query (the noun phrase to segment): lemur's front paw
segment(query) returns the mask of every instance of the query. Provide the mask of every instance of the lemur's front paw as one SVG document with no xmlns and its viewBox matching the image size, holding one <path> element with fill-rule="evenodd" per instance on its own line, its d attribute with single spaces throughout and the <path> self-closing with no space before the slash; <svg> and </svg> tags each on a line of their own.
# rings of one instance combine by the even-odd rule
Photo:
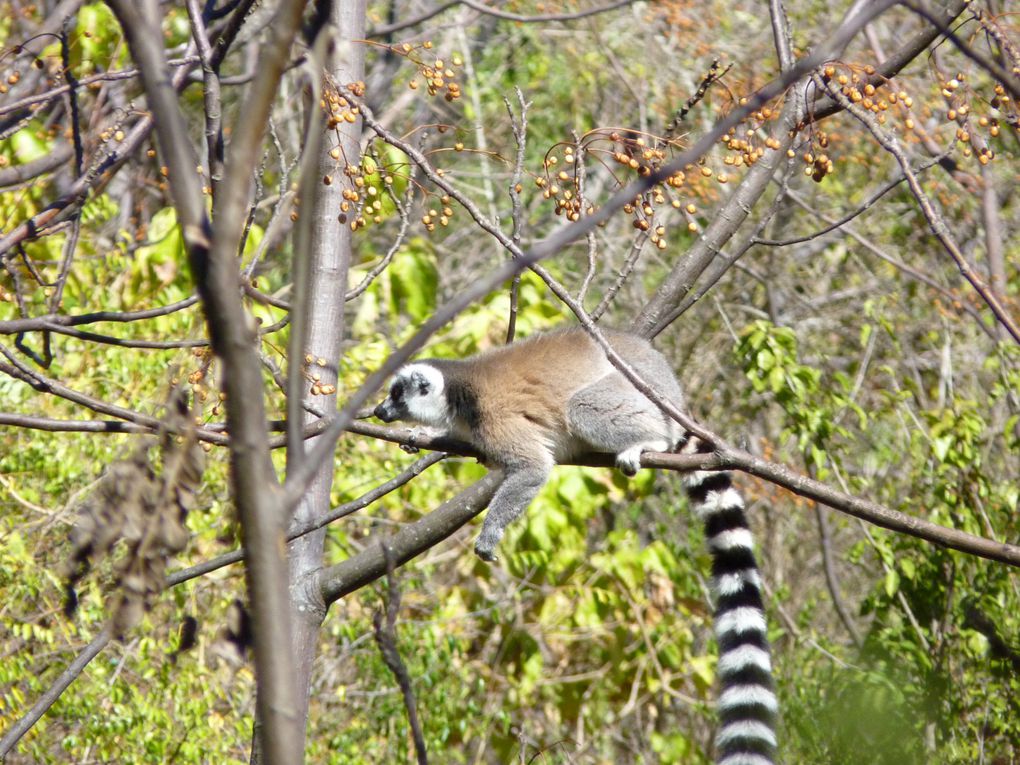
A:
<svg viewBox="0 0 1020 765">
<path fill-rule="evenodd" d="M 476 555 L 483 560 L 489 563 L 494 563 L 498 561 L 498 557 L 494 552 L 500 540 L 500 535 L 495 535 L 483 529 L 475 543 L 474 550 Z"/>
<path fill-rule="evenodd" d="M 498 561 L 498 557 L 492 549 L 483 548 L 480 543 L 476 543 L 474 552 L 479 558 L 488 563 L 495 563 Z"/>
<path fill-rule="evenodd" d="M 641 467 L 641 455 L 642 451 L 640 447 L 633 447 L 619 453 L 616 457 L 616 465 L 623 473 L 629 477 L 633 477 Z"/>
</svg>

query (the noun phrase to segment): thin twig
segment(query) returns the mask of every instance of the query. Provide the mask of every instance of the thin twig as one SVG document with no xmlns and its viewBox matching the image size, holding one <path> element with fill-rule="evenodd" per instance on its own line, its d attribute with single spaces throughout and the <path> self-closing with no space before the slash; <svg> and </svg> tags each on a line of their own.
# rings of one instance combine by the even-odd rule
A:
<svg viewBox="0 0 1020 765">
<path fill-rule="evenodd" d="M 287 542 L 292 541 L 315 531 L 368 506 L 382 497 L 403 486 L 432 466 L 446 458 L 446 452 L 433 452 L 422 457 L 392 478 L 355 499 L 340 505 L 321 517 L 311 522 L 292 525 L 287 534 Z M 167 577 L 166 586 L 171 587 L 243 560 L 243 550 L 238 549 L 190 567 L 173 572 Z"/>
<path fill-rule="evenodd" d="M 385 610 L 377 609 L 373 615 L 374 636 L 384 662 L 393 674 L 401 690 L 409 725 L 411 729 L 415 748 L 418 765 L 427 765 L 428 759 L 424 738 L 418 716 L 417 707 L 409 672 L 400 655 L 395 625 L 400 606 L 401 595 L 394 572 L 394 559 L 385 541 L 381 541 L 379 545 L 385 562 L 387 587 L 384 599 Z"/>
<path fill-rule="evenodd" d="M 510 120 L 510 124 L 516 145 L 515 163 L 508 192 L 512 203 L 511 216 L 511 241 L 519 247 L 521 242 L 523 226 L 523 207 L 521 193 L 525 159 L 527 131 L 527 112 L 531 102 L 526 102 L 520 87 L 515 87 L 518 104 L 519 114 L 515 116 L 508 97 L 503 98 Z M 521 276 L 516 273 L 511 283 L 509 313 L 505 343 L 511 343 L 515 338 Z"/>
<path fill-rule="evenodd" d="M 0 758 L 4 758 L 24 735 L 30 730 L 71 684 L 82 672 L 91 660 L 95 658 L 110 641 L 112 637 L 111 628 L 107 626 L 86 646 L 33 705 L 4 735 L 0 742 Z"/>
<path fill-rule="evenodd" d="M 1020 328 L 996 295 L 988 286 L 981 274 L 973 268 L 953 238 L 943 218 L 936 210 L 910 165 L 909 160 L 896 137 L 880 125 L 871 113 L 859 107 L 848 98 L 833 84 L 824 82 L 820 76 L 813 79 L 819 88 L 825 90 L 853 116 L 868 128 L 878 141 L 896 160 L 933 233 L 956 264 L 960 272 L 989 307 L 996 318 L 1012 337 L 1020 345 Z"/>
</svg>

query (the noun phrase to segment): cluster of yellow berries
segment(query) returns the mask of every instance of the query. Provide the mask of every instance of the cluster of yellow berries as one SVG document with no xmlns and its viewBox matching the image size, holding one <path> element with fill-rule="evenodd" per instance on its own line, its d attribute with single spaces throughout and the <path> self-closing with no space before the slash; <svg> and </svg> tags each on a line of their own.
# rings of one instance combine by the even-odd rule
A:
<svg viewBox="0 0 1020 765">
<path fill-rule="evenodd" d="M 955 138 L 964 145 L 963 154 L 970 157 L 975 151 L 979 164 L 986 165 L 995 157 L 994 153 L 985 141 L 989 138 L 997 138 L 1002 131 L 997 116 L 980 115 L 975 122 L 979 130 L 974 130 L 974 124 L 971 120 L 971 109 L 968 97 L 969 93 L 964 87 L 965 77 L 964 73 L 957 73 L 955 77 L 941 83 L 941 92 L 947 104 L 946 118 L 948 122 L 956 123 Z M 994 86 L 994 95 L 989 102 L 989 107 L 996 112 L 1015 113 L 1010 104 L 1010 98 L 1001 84 L 997 83 Z M 1014 120 L 1014 125 L 1020 130 L 1020 120 Z"/>
<path fill-rule="evenodd" d="M 837 85 L 841 93 L 853 103 L 876 114 L 879 123 L 884 124 L 886 118 L 884 113 L 894 104 L 899 103 L 907 109 L 912 107 L 913 101 L 905 92 L 901 91 L 897 94 L 890 93 L 884 97 L 878 93 L 878 89 L 872 82 L 865 82 L 855 69 L 851 69 L 849 75 L 840 71 L 833 65 L 827 65 L 823 70 L 822 77 L 825 82 Z M 876 73 L 874 67 L 867 65 L 860 68 L 865 76 L 869 78 Z"/>
<path fill-rule="evenodd" d="M 669 142 L 652 139 L 633 133 L 625 135 L 618 130 L 594 130 L 584 136 L 576 148 L 570 144 L 564 146 L 562 160 L 555 154 L 548 155 L 544 162 L 544 174 L 536 177 L 535 182 L 544 198 L 554 203 L 555 214 L 573 222 L 594 211 L 594 207 L 582 198 L 581 177 L 576 167 L 588 157 L 594 157 L 604 164 L 611 163 L 625 171 L 647 176 L 656 171 L 669 159 Z M 659 216 L 660 208 L 668 206 L 688 217 L 688 231 L 695 232 L 700 228 L 693 216 L 698 212 L 697 206 L 683 197 L 702 192 L 697 189 L 704 182 L 711 179 L 723 184 L 730 180 L 726 172 L 715 172 L 707 166 L 689 166 L 673 173 L 623 207 L 624 213 L 632 218 L 632 227 L 648 233 L 650 243 L 660 249 L 667 249 L 667 227 Z"/>
<path fill-rule="evenodd" d="M 578 163 L 583 161 L 583 156 L 574 154 L 575 150 L 572 145 L 565 145 L 563 159 L 564 168 L 556 172 L 555 168 L 560 162 L 556 155 L 549 154 L 544 161 L 545 175 L 536 178 L 536 186 L 542 190 L 543 198 L 554 202 L 555 214 L 566 218 L 571 221 L 579 220 L 583 210 L 590 214 L 595 209 L 589 204 L 585 210 L 582 209 L 583 201 L 581 195 L 581 178 L 576 170 Z M 586 147 L 582 152 L 591 149 Z"/>
<path fill-rule="evenodd" d="M 833 172 L 834 168 L 833 161 L 825 151 L 829 146 L 829 134 L 822 130 L 816 130 L 812 133 L 809 150 L 804 152 L 801 158 L 805 165 L 804 174 L 811 177 L 816 183 L 820 183 L 825 177 Z M 793 158 L 797 154 L 790 148 L 787 152 L 788 157 Z"/>
<path fill-rule="evenodd" d="M 360 111 L 358 105 L 349 101 L 345 96 L 335 90 L 331 90 L 320 99 L 320 107 L 326 115 L 328 129 L 333 130 L 343 123 L 353 124 L 357 121 Z"/>
<path fill-rule="evenodd" d="M 15 85 L 20 81 L 21 75 L 20 71 L 14 70 L 6 77 L 5 81 L 0 81 L 0 95 L 8 93 L 9 86 Z"/>
<path fill-rule="evenodd" d="M 205 383 L 210 365 L 214 359 L 210 347 L 196 347 L 191 350 L 191 354 L 198 364 L 197 368 L 187 374 L 186 379 L 191 389 L 195 401 L 204 405 L 211 396 L 215 396 L 215 402 L 213 410 L 213 415 L 218 415 L 220 411 L 220 405 L 226 397 L 225 393 L 212 391 Z M 170 381 L 173 386 L 179 384 L 179 379 L 175 375 Z M 200 421 L 196 420 L 196 425 L 202 425 Z"/>
<path fill-rule="evenodd" d="M 764 157 L 766 149 L 778 149 L 781 145 L 778 140 L 770 136 L 760 140 L 758 131 L 779 114 L 771 106 L 764 106 L 750 114 L 748 120 L 739 127 L 731 128 L 719 141 L 727 147 L 727 153 L 723 158 L 723 164 L 736 168 L 752 166 Z M 716 177 L 722 183 L 726 183 L 726 174 L 721 172 L 722 178 Z M 746 103 L 746 99 L 741 99 L 740 104 Z"/>
<path fill-rule="evenodd" d="M 443 227 L 447 226 L 454 214 L 454 210 L 452 206 L 452 200 L 448 195 L 444 195 L 439 199 L 442 205 L 442 209 L 431 208 L 422 216 L 421 221 L 425 228 L 430 232 L 434 231 L 437 224 Z"/>
<path fill-rule="evenodd" d="M 335 393 L 337 389 L 335 385 L 321 382 L 321 377 L 318 373 L 309 371 L 307 368 L 304 372 L 305 377 L 311 381 L 310 393 L 313 395 L 331 395 Z M 317 358 L 307 353 L 304 357 L 305 366 L 310 368 L 313 364 L 322 367 L 327 366 L 327 359 L 320 357 Z"/>
<path fill-rule="evenodd" d="M 442 92 L 446 101 L 451 102 L 462 97 L 460 86 L 456 79 L 457 75 L 456 68 L 463 66 L 463 59 L 457 55 L 452 56 L 449 62 L 439 57 L 428 62 L 420 53 L 425 50 L 431 50 L 433 46 L 431 41 L 425 41 L 419 47 L 406 42 L 391 46 L 390 50 L 414 63 L 417 69 L 417 75 L 408 84 L 412 90 L 418 89 L 423 82 L 430 97 Z"/>
<path fill-rule="evenodd" d="M 348 164 L 343 167 L 343 175 L 349 179 L 341 193 L 340 211 L 338 217 L 340 224 L 349 224 L 353 232 L 366 227 L 371 223 L 380 224 L 383 220 L 383 202 L 380 187 L 366 179 L 365 167 Z M 377 177 L 385 189 L 392 185 L 395 179 L 389 172 L 381 171 Z M 329 151 L 329 156 L 335 160 L 340 160 L 342 153 L 338 145 Z M 323 177 L 323 184 L 328 186 L 333 184 L 335 178 L 330 173 Z M 373 167 L 371 174 L 377 172 Z"/>
</svg>

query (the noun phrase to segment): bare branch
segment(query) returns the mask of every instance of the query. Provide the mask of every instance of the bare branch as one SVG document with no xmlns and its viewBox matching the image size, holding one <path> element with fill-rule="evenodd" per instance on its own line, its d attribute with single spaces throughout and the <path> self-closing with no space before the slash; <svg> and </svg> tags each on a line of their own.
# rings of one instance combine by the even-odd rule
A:
<svg viewBox="0 0 1020 765">
<path fill-rule="evenodd" d="M 782 247 L 807 242 L 824 235 L 842 226 L 868 210 L 888 192 L 907 179 L 906 175 L 901 174 L 885 184 L 870 196 L 862 203 L 839 219 L 833 220 L 825 218 L 828 222 L 826 226 L 810 234 L 783 240 L 774 240 L 755 237 L 752 243 L 767 246 Z M 916 173 L 923 172 L 940 162 L 951 153 L 951 149 L 917 167 Z"/>
<path fill-rule="evenodd" d="M 367 37 L 371 39 L 388 37 L 395 33 L 421 24 L 458 5 L 464 5 L 481 14 L 507 20 L 525 23 L 536 23 L 554 21 L 570 21 L 605 13 L 632 4 L 635 0 L 617 0 L 602 6 L 570 13 L 557 13 L 533 15 L 515 14 L 490 7 L 474 0 L 455 0 L 440 5 L 413 18 L 368 30 Z"/>
<path fill-rule="evenodd" d="M 993 329 L 987 326 L 979 310 L 965 301 L 960 301 L 958 296 L 929 275 L 890 255 L 859 233 L 855 227 L 843 222 L 842 231 L 859 243 L 866 249 L 880 259 L 888 263 L 907 276 L 927 286 L 947 298 L 950 304 L 976 320 L 976 326 L 993 340 L 997 339 Z M 791 192 L 789 196 L 796 204 L 821 220 L 831 222 L 831 219 L 822 212 L 812 207 L 797 193 Z"/>
<path fill-rule="evenodd" d="M 4 735 L 0 742 L 0 758 L 6 757 L 18 742 L 35 724 L 84 670 L 91 660 L 95 658 L 111 640 L 112 634 L 111 627 L 106 625 L 67 667 L 33 705 Z"/>
<path fill-rule="evenodd" d="M 388 37 L 399 31 L 419 25 L 433 18 L 454 7 L 460 5 L 460 0 L 451 0 L 415 17 L 391 24 L 378 27 L 368 31 L 366 37 L 372 39 Z"/>
<path fill-rule="evenodd" d="M 603 6 L 583 10 L 570 13 L 556 13 L 536 15 L 527 15 L 498 10 L 475 0 L 460 0 L 460 3 L 480 13 L 506 20 L 525 23 L 559 21 L 571 21 L 612 11 L 631 4 L 635 0 L 615 0 Z"/>
<path fill-rule="evenodd" d="M 270 460 L 260 366 L 254 328 L 241 303 L 240 284 L 236 255 L 259 145 L 275 93 L 300 21 L 304 2 L 282 3 L 271 25 L 269 41 L 259 49 L 260 68 L 242 104 L 229 150 L 223 183 L 215 207 L 215 229 L 211 228 L 196 173 L 197 160 L 170 80 L 158 23 L 156 0 L 144 0 L 141 12 L 129 0 L 108 0 L 123 27 L 133 57 L 141 72 L 149 105 L 153 113 L 164 164 L 169 167 L 170 187 L 188 251 L 192 272 L 204 306 L 212 347 L 224 363 L 227 423 L 231 436 L 231 480 L 243 532 L 247 564 L 246 571 L 253 616 L 257 692 L 258 743 L 267 763 L 271 765 L 300 761 L 303 722 L 295 713 L 299 706 L 291 643 L 291 613 L 287 567 L 280 541 L 284 533 L 275 473 Z M 214 53 L 212 66 L 219 66 Z"/>
<path fill-rule="evenodd" d="M 989 307 L 1002 327 L 1006 329 L 1016 343 L 1020 343 L 1020 328 L 997 296 L 988 286 L 981 274 L 972 267 L 953 238 L 947 225 L 926 194 L 897 138 L 878 123 L 870 112 L 862 109 L 852 102 L 837 88 L 828 85 L 820 78 L 815 79 L 819 88 L 828 90 L 829 94 L 857 119 L 865 125 L 884 149 L 894 156 L 907 180 L 908 184 L 935 236 L 955 262 L 960 272 Z"/>
<path fill-rule="evenodd" d="M 427 765 L 428 761 L 426 746 L 420 724 L 410 675 L 400 655 L 396 630 L 396 620 L 400 606 L 400 590 L 394 572 L 394 561 L 385 541 L 380 541 L 380 546 L 386 565 L 387 590 L 384 598 L 385 610 L 377 609 L 373 617 L 374 636 L 384 662 L 393 674 L 401 690 L 409 724 L 412 733 L 418 765 Z"/>
<path fill-rule="evenodd" d="M 516 146 L 514 166 L 508 192 L 511 202 L 511 240 L 516 246 L 520 246 L 523 229 L 523 206 L 520 191 L 520 187 L 523 177 L 526 152 L 527 130 L 527 113 L 530 103 L 525 100 L 523 93 L 519 87 L 515 87 L 519 111 L 516 117 L 508 98 L 504 97 L 504 103 L 507 110 Z M 511 343 L 515 336 L 519 302 L 520 274 L 516 274 L 511 283 L 506 342 Z"/>
<path fill-rule="evenodd" d="M 39 392 L 57 396 L 97 412 L 131 422 L 156 430 L 159 426 L 159 422 L 156 418 L 114 405 L 71 389 L 55 380 L 33 370 L 26 365 L 12 352 L 6 346 L 0 345 L 0 354 L 11 363 L 0 362 L 0 371 L 30 385 Z"/>
<path fill-rule="evenodd" d="M 859 648 L 862 644 L 860 635 L 845 606 L 839 586 L 839 581 L 836 573 L 831 541 L 831 532 L 825 511 L 817 504 L 813 506 L 818 530 L 826 584 L 832 599 L 832 603 L 839 619 L 842 623 L 854 645 Z"/>
<path fill-rule="evenodd" d="M 931 24 L 962 53 L 984 69 L 1011 94 L 1014 101 L 1020 100 L 1020 79 L 1014 74 L 1004 69 L 996 62 L 963 42 L 944 19 L 937 16 L 918 4 L 907 0 L 903 0 L 902 4 Z"/>
<path fill-rule="evenodd" d="M 445 459 L 447 455 L 443 452 L 434 452 L 421 458 L 389 480 L 372 489 L 356 499 L 338 506 L 322 517 L 309 522 L 293 524 L 287 535 L 287 541 L 293 541 L 368 506 L 380 498 L 404 485 L 433 465 Z M 179 570 L 168 575 L 166 582 L 168 588 L 206 574 L 223 567 L 239 562 L 243 559 L 243 550 L 235 550 L 191 567 Z"/>
<path fill-rule="evenodd" d="M 214 200 L 223 172 L 224 147 L 221 123 L 222 113 L 220 95 L 220 80 L 218 70 L 212 64 L 213 51 L 207 35 L 198 0 L 186 0 L 187 11 L 191 23 L 193 39 L 198 49 L 203 71 L 203 89 L 207 159 L 212 196 Z"/>
<path fill-rule="evenodd" d="M 395 566 L 402 565 L 454 533 L 484 509 L 502 480 L 500 471 L 492 471 L 479 481 L 416 522 L 406 525 L 386 540 Z M 387 561 L 378 544 L 372 544 L 370 539 L 363 551 L 333 566 L 320 569 L 315 575 L 317 585 L 327 603 L 331 603 L 385 575 L 387 568 Z"/>
<path fill-rule="evenodd" d="M 51 314 L 30 318 L 0 321 L 0 334 L 11 334 L 48 329 L 54 332 L 56 327 L 76 326 L 105 321 L 126 323 L 164 316 L 187 308 L 198 303 L 198 296 L 193 296 L 169 305 L 155 308 L 128 312 L 104 311 L 75 315 Z"/>
<path fill-rule="evenodd" d="M 0 192 L 37 178 L 55 170 L 69 160 L 73 155 L 73 148 L 68 143 L 60 143 L 55 146 L 52 151 L 26 163 L 0 168 Z"/>
<path fill-rule="evenodd" d="M 28 415 L 0 412 L 0 426 L 17 427 L 52 432 L 85 432 L 108 433 L 126 433 L 149 434 L 156 431 L 142 424 L 117 420 L 97 420 L 79 421 L 58 419 Z"/>
</svg>

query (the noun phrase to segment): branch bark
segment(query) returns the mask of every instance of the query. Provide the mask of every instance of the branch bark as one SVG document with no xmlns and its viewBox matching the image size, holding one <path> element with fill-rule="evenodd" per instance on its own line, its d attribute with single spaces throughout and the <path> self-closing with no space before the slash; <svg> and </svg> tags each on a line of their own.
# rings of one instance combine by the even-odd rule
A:
<svg viewBox="0 0 1020 765">
<path fill-rule="evenodd" d="M 476 483 L 416 522 L 407 525 L 387 540 L 386 544 L 394 566 L 402 565 L 449 536 L 481 512 L 487 505 L 502 479 L 502 473 L 492 471 Z M 387 570 L 387 558 L 380 545 L 369 543 L 364 551 L 340 563 L 317 571 L 314 578 L 325 602 L 331 603 L 385 575 Z"/>
</svg>

